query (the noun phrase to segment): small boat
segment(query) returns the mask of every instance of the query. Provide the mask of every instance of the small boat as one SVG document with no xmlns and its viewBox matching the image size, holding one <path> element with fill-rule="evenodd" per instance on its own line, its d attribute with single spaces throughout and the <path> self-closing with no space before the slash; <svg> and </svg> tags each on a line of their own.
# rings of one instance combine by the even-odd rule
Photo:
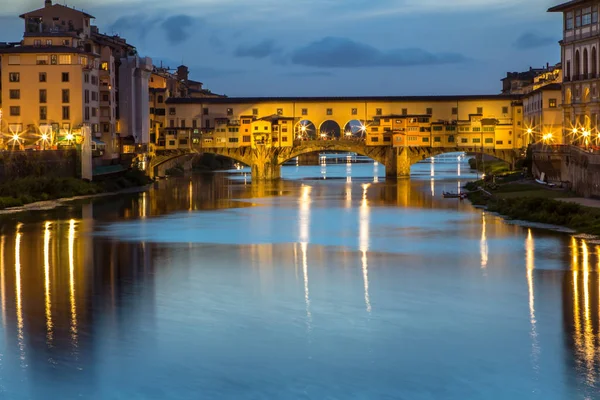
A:
<svg viewBox="0 0 600 400">
<path fill-rule="evenodd" d="M 467 197 L 467 194 L 465 193 L 459 193 L 447 192 L 443 192 L 443 197 L 446 198 L 458 198 L 462 200 L 463 199 Z"/>
</svg>

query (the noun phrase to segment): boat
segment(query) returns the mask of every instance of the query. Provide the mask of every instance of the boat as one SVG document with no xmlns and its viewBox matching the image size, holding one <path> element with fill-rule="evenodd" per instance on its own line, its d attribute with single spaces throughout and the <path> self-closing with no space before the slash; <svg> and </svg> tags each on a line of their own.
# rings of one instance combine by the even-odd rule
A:
<svg viewBox="0 0 600 400">
<path fill-rule="evenodd" d="M 447 192 L 443 192 L 443 197 L 446 198 L 458 198 L 462 200 L 463 199 L 467 197 L 467 194 L 465 193 L 459 193 Z"/>
</svg>

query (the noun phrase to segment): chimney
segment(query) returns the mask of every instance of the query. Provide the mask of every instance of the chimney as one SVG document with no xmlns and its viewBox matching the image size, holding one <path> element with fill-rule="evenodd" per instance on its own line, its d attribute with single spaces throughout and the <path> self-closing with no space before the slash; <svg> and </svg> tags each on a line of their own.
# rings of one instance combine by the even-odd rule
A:
<svg viewBox="0 0 600 400">
<path fill-rule="evenodd" d="M 52 0 L 45 0 L 45 7 L 51 7 L 52 5 Z"/>
</svg>

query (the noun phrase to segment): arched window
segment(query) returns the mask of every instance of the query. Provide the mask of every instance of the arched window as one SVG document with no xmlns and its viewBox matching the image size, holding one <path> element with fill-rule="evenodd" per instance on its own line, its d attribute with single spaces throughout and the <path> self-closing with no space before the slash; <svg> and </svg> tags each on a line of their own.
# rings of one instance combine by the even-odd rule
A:
<svg viewBox="0 0 600 400">
<path fill-rule="evenodd" d="M 580 54 L 578 49 L 575 53 L 574 68 L 574 76 L 575 80 L 579 80 L 580 78 L 581 71 L 580 66 Z"/>
<path fill-rule="evenodd" d="M 595 47 L 592 48 L 591 59 L 591 70 L 592 78 L 597 78 L 597 72 L 598 74 L 597 67 L 597 52 Z"/>
<path fill-rule="evenodd" d="M 586 47 L 583 52 L 583 75 L 584 75 L 583 79 L 587 79 L 588 77 L 589 67 L 588 52 Z"/>
</svg>

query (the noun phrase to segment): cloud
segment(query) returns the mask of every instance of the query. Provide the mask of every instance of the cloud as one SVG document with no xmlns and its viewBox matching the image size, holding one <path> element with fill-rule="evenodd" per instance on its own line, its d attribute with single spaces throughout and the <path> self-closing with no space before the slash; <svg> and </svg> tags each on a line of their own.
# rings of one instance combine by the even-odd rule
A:
<svg viewBox="0 0 600 400">
<path fill-rule="evenodd" d="M 160 16 L 156 16 L 132 15 L 124 15 L 120 17 L 109 26 L 110 33 L 121 34 L 124 32 L 134 32 L 137 36 L 138 40 L 143 41 L 152 30 L 158 25 L 164 30 L 167 39 L 170 44 L 175 45 L 182 43 L 191 36 L 189 29 L 195 22 L 193 18 L 186 15 L 174 15 L 166 17 Z"/>
<path fill-rule="evenodd" d="M 284 75 L 284 76 L 293 77 L 326 77 L 333 76 L 333 73 L 332 73 L 328 71 L 306 71 L 304 72 L 293 72 L 285 74 Z"/>
<path fill-rule="evenodd" d="M 183 15 L 176 15 L 168 17 L 162 21 L 161 26 L 165 31 L 167 36 L 167 39 L 171 44 L 176 45 L 181 43 L 188 39 L 190 36 L 189 28 L 194 24 L 194 20 L 191 16 Z"/>
<path fill-rule="evenodd" d="M 266 39 L 258 43 L 251 45 L 246 45 L 248 44 L 238 46 L 234 53 L 235 57 L 249 57 L 259 59 L 265 58 L 271 56 L 277 55 L 281 53 L 282 49 L 276 45 L 274 41 L 270 39 Z"/>
<path fill-rule="evenodd" d="M 425 65 L 434 65 L 465 62 L 467 58 L 462 54 L 449 52 L 443 53 L 431 53 L 419 48 L 398 49 L 386 51 L 378 49 L 372 46 L 345 38 L 333 37 L 326 37 L 293 51 L 290 55 L 290 59 L 293 64 L 316 67 L 335 68 L 378 67 L 395 67 Z"/>
<path fill-rule="evenodd" d="M 519 36 L 515 42 L 513 43 L 513 47 L 522 50 L 535 48 L 542 47 L 550 45 L 557 45 L 559 39 L 549 36 L 543 36 L 538 34 L 534 32 L 526 32 Z"/>
</svg>

